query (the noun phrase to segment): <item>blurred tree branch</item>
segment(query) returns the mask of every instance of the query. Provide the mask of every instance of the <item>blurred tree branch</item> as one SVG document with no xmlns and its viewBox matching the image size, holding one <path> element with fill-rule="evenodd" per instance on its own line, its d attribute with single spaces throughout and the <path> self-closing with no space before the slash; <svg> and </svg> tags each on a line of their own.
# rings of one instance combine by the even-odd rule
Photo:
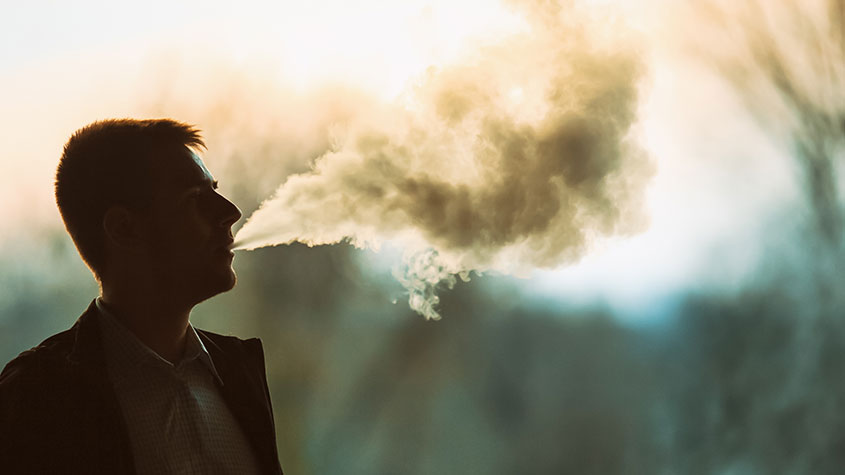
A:
<svg viewBox="0 0 845 475">
<path fill-rule="evenodd" d="M 712 49 L 701 52 L 735 88 L 747 108 L 763 126 L 779 134 L 785 124 L 791 151 L 804 178 L 804 187 L 816 227 L 824 245 L 823 254 L 841 252 L 844 220 L 837 173 L 845 142 L 845 2 L 841 0 L 821 0 L 806 2 L 767 2 L 756 0 L 732 3 L 708 2 L 700 4 L 705 19 L 718 27 L 718 35 L 734 41 L 729 47 L 717 52 Z"/>
</svg>

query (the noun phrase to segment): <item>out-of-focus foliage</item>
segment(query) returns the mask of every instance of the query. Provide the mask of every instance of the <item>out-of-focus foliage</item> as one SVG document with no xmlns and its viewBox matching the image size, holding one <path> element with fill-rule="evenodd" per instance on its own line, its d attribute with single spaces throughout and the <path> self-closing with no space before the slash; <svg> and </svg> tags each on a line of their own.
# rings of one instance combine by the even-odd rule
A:
<svg viewBox="0 0 845 475">
<path fill-rule="evenodd" d="M 473 280 L 444 295 L 442 322 L 428 322 L 389 299 L 397 284 L 362 274 L 351 248 L 294 246 L 255 251 L 238 257 L 239 287 L 196 308 L 194 323 L 202 328 L 245 336 L 260 336 L 264 343 L 282 460 L 289 473 L 597 473 L 708 473 L 736 470 L 740 473 L 833 473 L 844 461 L 840 448 L 845 439 L 845 417 L 839 409 L 845 403 L 840 374 L 845 368 L 845 351 L 840 306 L 810 306 L 811 297 L 791 284 L 804 270 L 790 267 L 777 273 L 778 277 L 734 296 L 692 295 L 672 323 L 633 329 L 622 325 L 601 309 L 564 313 L 524 299 L 508 279 L 491 277 Z M 81 264 L 74 263 L 66 245 L 57 244 L 57 269 L 67 276 L 51 284 L 32 274 L 4 302 L 0 348 L 4 362 L 53 331 L 69 326 L 94 294 L 90 285 L 81 285 Z"/>
</svg>

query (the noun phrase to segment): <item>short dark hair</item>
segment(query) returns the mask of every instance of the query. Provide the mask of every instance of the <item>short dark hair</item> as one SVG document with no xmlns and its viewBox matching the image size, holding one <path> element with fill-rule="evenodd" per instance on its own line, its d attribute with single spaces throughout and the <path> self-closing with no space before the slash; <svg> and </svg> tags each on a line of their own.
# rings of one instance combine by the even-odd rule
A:
<svg viewBox="0 0 845 475">
<path fill-rule="evenodd" d="M 57 170 L 55 184 L 55 197 L 62 219 L 82 258 L 98 279 L 101 275 L 105 260 L 103 219 L 106 211 L 113 205 L 121 205 L 135 211 L 146 210 L 152 200 L 154 157 L 168 153 L 195 150 L 205 147 L 199 131 L 193 126 L 170 119 L 137 120 L 133 119 L 109 119 L 92 123 L 76 131 L 65 145 Z"/>
</svg>

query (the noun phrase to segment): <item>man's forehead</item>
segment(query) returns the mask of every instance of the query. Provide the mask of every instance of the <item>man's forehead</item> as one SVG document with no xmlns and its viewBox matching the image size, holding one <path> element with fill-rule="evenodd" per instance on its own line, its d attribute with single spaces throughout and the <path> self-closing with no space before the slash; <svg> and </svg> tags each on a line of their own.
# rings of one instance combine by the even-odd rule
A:
<svg viewBox="0 0 845 475">
<path fill-rule="evenodd" d="M 180 187 L 185 187 L 192 186 L 214 181 L 213 176 L 207 168 L 201 158 L 193 151 L 186 151 L 178 156 L 167 159 L 160 162 L 165 176 L 163 177 L 165 182 Z"/>
<path fill-rule="evenodd" d="M 190 151 L 190 156 L 194 164 L 198 167 L 200 172 L 209 180 L 213 181 L 213 177 L 206 167 L 203 161 L 194 151 Z"/>
</svg>

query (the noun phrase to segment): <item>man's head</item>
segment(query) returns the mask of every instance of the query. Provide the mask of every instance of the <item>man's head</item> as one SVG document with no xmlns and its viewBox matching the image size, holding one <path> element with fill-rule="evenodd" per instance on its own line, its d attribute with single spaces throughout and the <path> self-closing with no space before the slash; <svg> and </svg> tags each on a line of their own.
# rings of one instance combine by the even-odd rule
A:
<svg viewBox="0 0 845 475">
<path fill-rule="evenodd" d="M 65 146 L 57 171 L 55 188 L 57 204 L 67 229 L 83 259 L 102 284 L 131 275 L 148 276 L 168 298 L 195 303 L 232 287 L 236 281 L 231 266 L 232 254 L 227 247 L 231 242 L 231 226 L 242 216 L 236 206 L 215 191 L 216 183 L 196 153 L 205 146 L 196 128 L 168 119 L 144 120 L 121 119 L 95 122 L 74 133 Z"/>
</svg>

